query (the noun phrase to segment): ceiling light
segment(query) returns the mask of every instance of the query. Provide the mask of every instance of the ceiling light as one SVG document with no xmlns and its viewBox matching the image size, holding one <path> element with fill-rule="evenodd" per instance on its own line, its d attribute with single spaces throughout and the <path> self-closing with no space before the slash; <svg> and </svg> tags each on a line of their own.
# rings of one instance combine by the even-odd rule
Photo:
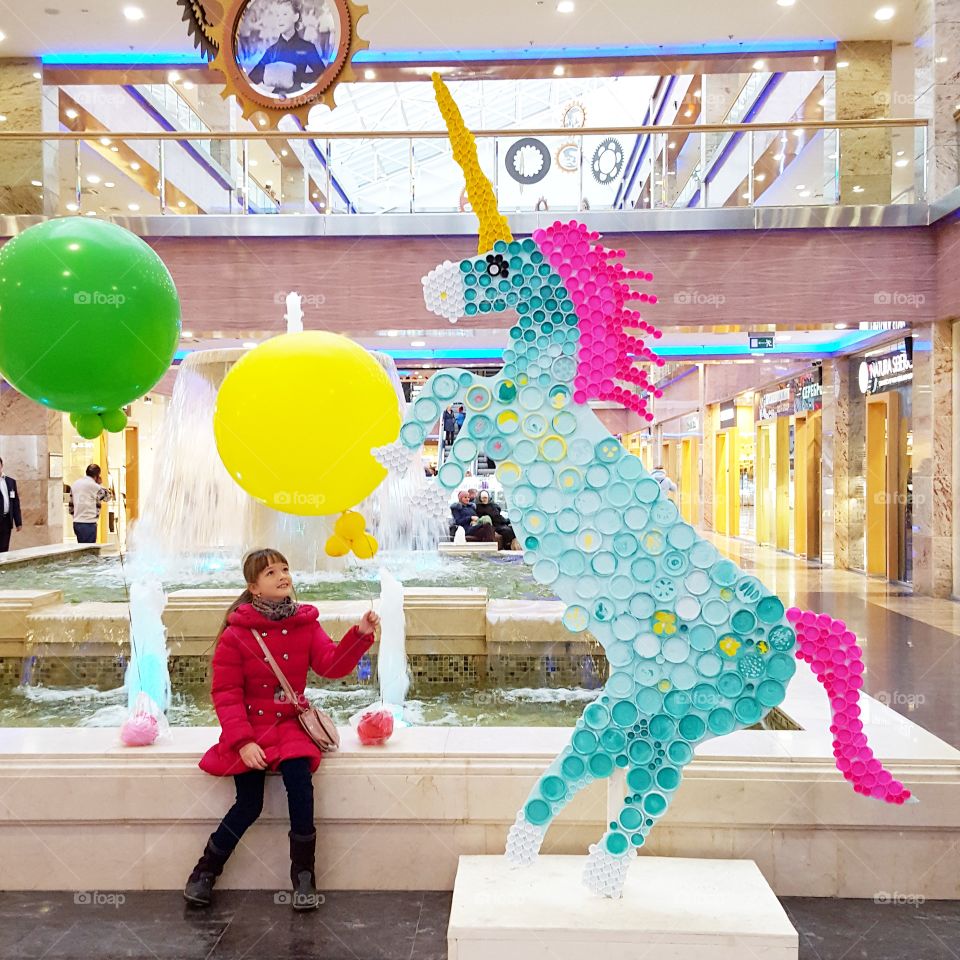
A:
<svg viewBox="0 0 960 960">
<path fill-rule="evenodd" d="M 374 80 L 376 77 L 376 70 L 369 68 L 364 71 L 364 79 L 369 80 Z"/>
<path fill-rule="evenodd" d="M 248 163 L 250 167 L 254 167 L 258 165 L 258 161 L 255 159 L 250 159 Z"/>
<path fill-rule="evenodd" d="M 136 212 L 140 210 L 139 204 L 135 203 L 128 203 L 128 209 L 132 212 Z"/>
<path fill-rule="evenodd" d="M 33 78 L 37 80 L 41 80 L 42 78 L 42 74 L 38 71 L 36 71 L 32 73 Z"/>
<path fill-rule="evenodd" d="M 7 116 L 2 114 L 0 114 L 0 123 L 6 122 L 7 120 Z"/>
<path fill-rule="evenodd" d="M 251 341 L 246 341 L 242 344 L 244 348 L 251 349 L 255 348 L 259 345 L 255 342 Z"/>
<path fill-rule="evenodd" d="M 565 14 L 574 12 L 575 4 L 572 0 L 558 0 L 556 8 L 557 12 L 560 13 Z"/>
<path fill-rule="evenodd" d="M 863 187 L 859 185 L 855 185 L 853 188 L 853 192 L 856 193 L 860 193 L 864 192 L 864 188 Z"/>
<path fill-rule="evenodd" d="M 182 78 L 178 71 L 172 70 L 168 72 L 167 79 L 169 84 L 173 84 L 177 83 Z"/>
<path fill-rule="evenodd" d="M 755 175 L 755 180 L 758 182 L 764 182 L 766 178 L 766 173 L 760 173 Z"/>
<path fill-rule="evenodd" d="M 181 338 L 192 338 L 194 334 L 192 330 L 181 330 Z"/>
<path fill-rule="evenodd" d="M 742 195 L 742 199 L 749 201 L 750 199 L 750 195 L 749 193 L 745 193 L 743 194 Z"/>
<path fill-rule="evenodd" d="M 948 57 L 944 56 L 939 56 L 935 58 L 935 63 L 941 64 L 948 62 Z"/>
<path fill-rule="evenodd" d="M 685 111 L 684 116 L 688 118 L 693 116 L 693 108 L 689 108 Z"/>
<path fill-rule="evenodd" d="M 87 183 L 92 184 L 98 184 L 101 182 L 101 178 L 95 174 L 91 174 L 86 177 Z"/>
<path fill-rule="evenodd" d="M 845 323 L 835 323 L 834 326 L 835 329 L 845 329 L 847 328 L 847 324 Z"/>
<path fill-rule="evenodd" d="M 265 126 L 267 122 L 265 118 L 264 117 L 260 117 L 258 121 L 260 126 Z"/>
<path fill-rule="evenodd" d="M 797 185 L 795 189 L 799 191 L 802 191 L 806 189 L 806 186 L 802 184 L 798 185 Z"/>
<path fill-rule="evenodd" d="M 0 42 L 1 42 L 6 39 L 6 35 L 1 31 L 0 32 Z"/>
<path fill-rule="evenodd" d="M 700 89 L 696 89 L 693 94 L 695 98 L 700 99 L 702 96 L 702 92 Z"/>
<path fill-rule="evenodd" d="M 798 137 L 803 136 L 805 131 L 803 129 L 799 128 L 793 131 L 793 135 Z"/>
<path fill-rule="evenodd" d="M 836 64 L 837 69 L 845 69 L 850 66 L 848 61 L 838 61 Z"/>
<path fill-rule="evenodd" d="M 785 158 L 785 154 L 781 152 L 781 153 L 774 155 L 774 159 L 777 161 L 783 161 Z"/>
<path fill-rule="evenodd" d="M 109 137 L 102 137 L 98 140 L 101 145 L 108 146 L 112 143 Z"/>
<path fill-rule="evenodd" d="M 190 90 L 194 89 L 195 85 L 192 81 L 185 80 L 182 85 L 185 90 Z"/>
<path fill-rule="evenodd" d="M 79 116 L 78 111 L 72 108 L 65 109 L 65 115 L 67 118 L 72 120 L 77 118 Z"/>
<path fill-rule="evenodd" d="M 905 150 L 898 150 L 896 154 L 897 157 L 903 157 L 905 154 Z"/>
<path fill-rule="evenodd" d="M 426 341 L 422 340 L 415 340 L 410 342 L 411 347 L 426 347 Z"/>
<path fill-rule="evenodd" d="M 814 64 L 819 64 L 820 60 L 820 56 L 819 55 L 815 56 L 814 56 L 813 60 Z"/>
<path fill-rule="evenodd" d="M 889 6 L 885 6 L 876 10 L 874 17 L 877 21 L 884 22 L 892 20 L 896 12 L 894 7 Z"/>
<path fill-rule="evenodd" d="M 106 181 L 102 184 L 107 188 L 114 188 L 116 184 L 112 181 Z"/>
<path fill-rule="evenodd" d="M 777 0 L 777 4 L 782 7 L 789 7 L 795 4 L 796 0 Z"/>
<path fill-rule="evenodd" d="M 36 179 L 31 181 L 31 185 L 37 187 L 42 187 L 42 181 Z"/>
<path fill-rule="evenodd" d="M 812 192 L 809 190 L 804 190 L 799 193 L 800 197 L 805 199 L 812 197 Z"/>
<path fill-rule="evenodd" d="M 764 60 L 758 60 L 753 63 L 752 68 L 755 71 L 759 71 L 764 70 L 766 65 Z"/>
<path fill-rule="evenodd" d="M 140 165 L 138 161 L 134 161 L 130 163 L 130 166 L 132 170 L 137 171 L 140 169 Z"/>
<path fill-rule="evenodd" d="M 142 9 L 136 6 L 131 6 L 123 7 L 123 13 L 126 19 L 130 21 L 138 21 L 144 19 L 144 13 Z"/>
<path fill-rule="evenodd" d="M 554 67 L 553 72 L 554 76 L 563 76 L 565 72 L 564 66 L 559 64 Z"/>
<path fill-rule="evenodd" d="M 87 211 L 84 216 L 90 217 L 94 217 L 98 214 L 94 211 Z"/>
<path fill-rule="evenodd" d="M 904 168 L 909 165 L 909 161 L 906 159 L 899 159 L 894 162 L 895 167 L 900 168 Z"/>
<path fill-rule="evenodd" d="M 668 149 L 672 149 L 671 150 L 676 148 L 676 142 L 672 141 L 668 143 Z"/>
<path fill-rule="evenodd" d="M 282 157 L 284 157 L 288 156 L 289 152 L 286 148 L 282 148 L 280 152 Z"/>
<path fill-rule="evenodd" d="M 186 206 L 186 202 L 182 200 L 178 201 L 178 207 L 181 208 L 185 208 Z"/>
<path fill-rule="evenodd" d="M 76 212 L 79 208 L 78 204 L 74 202 L 66 203 L 66 209 L 71 212 Z"/>
</svg>

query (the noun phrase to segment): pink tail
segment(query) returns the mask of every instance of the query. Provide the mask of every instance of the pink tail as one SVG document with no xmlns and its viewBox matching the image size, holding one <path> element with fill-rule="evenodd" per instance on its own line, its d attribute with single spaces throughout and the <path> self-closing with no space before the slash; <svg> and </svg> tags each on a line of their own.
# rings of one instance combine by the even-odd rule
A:
<svg viewBox="0 0 960 960">
<path fill-rule="evenodd" d="M 829 696 L 833 722 L 830 726 L 837 766 L 847 780 L 852 782 L 856 792 L 892 803 L 902 804 L 911 796 L 910 792 L 885 769 L 869 747 L 860 719 L 859 692 L 863 685 L 864 664 L 855 634 L 847 629 L 845 623 L 827 615 L 791 608 L 786 615 L 797 631 L 797 658 L 808 662 Z"/>
</svg>

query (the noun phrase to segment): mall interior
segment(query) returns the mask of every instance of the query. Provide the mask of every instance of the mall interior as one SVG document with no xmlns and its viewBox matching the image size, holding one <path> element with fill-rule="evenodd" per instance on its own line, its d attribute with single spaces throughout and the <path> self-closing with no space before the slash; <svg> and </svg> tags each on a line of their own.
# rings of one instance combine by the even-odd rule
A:
<svg viewBox="0 0 960 960">
<path fill-rule="evenodd" d="M 0 0 L 0 777 L 0 955 L 7 957 L 316 957 L 357 960 L 577 956 L 594 946 L 616 957 L 937 960 L 960 957 L 960 589 L 960 180 L 960 0 L 677 0 L 661 9 L 629 0 L 407 0 L 44 0 L 48 7 Z M 307 692 L 341 727 L 341 747 L 314 776 L 319 912 L 289 910 L 286 797 L 272 778 L 262 814 L 218 880 L 213 910 L 186 908 L 180 892 L 198 851 L 233 799 L 233 782 L 196 768 L 222 724 L 211 700 L 212 656 L 226 609 L 244 587 L 241 558 L 261 546 L 284 551 L 298 591 L 336 641 L 371 608 L 383 618 L 374 643 L 344 679 L 309 678 Z M 15 257 L 47 228 L 82 242 L 100 228 L 133 244 L 170 280 L 178 313 L 167 345 L 149 344 L 136 309 L 147 275 L 102 259 L 89 283 L 48 244 L 29 281 Z M 756 679 L 742 655 L 693 643 L 711 604 L 743 604 L 769 596 L 731 618 L 775 625 L 751 655 L 780 695 L 749 682 L 726 728 L 708 710 L 706 739 L 680 737 L 710 676 Z M 272 500 L 251 487 L 250 471 L 291 447 L 319 478 L 379 471 L 376 482 L 334 512 L 356 507 L 368 526 L 361 549 L 316 490 Z M 284 377 L 254 376 L 257 356 L 316 330 L 358 351 Z M 641 774 L 632 749 L 662 726 L 655 748 L 677 777 L 622 801 Z M 113 404 L 57 402 L 132 374 L 138 342 L 155 371 Z M 227 386 L 246 368 L 241 459 L 226 454 Z M 126 724 L 143 713 L 146 668 L 159 670 L 152 744 L 131 747 Z M 858 673 L 851 718 L 877 755 L 850 767 L 842 684 Z M 377 702 L 394 710 L 394 735 L 379 747 L 364 742 L 357 719 Z M 768 647 L 783 628 L 799 662 L 777 678 Z M 88 465 L 97 463 L 103 495 L 78 522 Z M 577 267 L 591 244 L 624 293 Z M 713 602 L 693 596 L 698 553 L 710 556 Z M 612 726 L 618 715 L 644 713 L 644 692 L 663 702 L 626 735 Z M 634 331 L 606 336 L 584 314 L 593 308 Z M 500 511 L 456 525 L 458 493 L 474 488 L 467 512 Z M 363 459 L 314 446 L 330 429 Z M 387 400 L 361 386 L 361 371 L 387 385 Z M 35 387 L 54 354 L 64 373 Z M 850 636 L 831 656 L 803 651 Z M 404 680 L 397 698 L 386 675 L 398 664 Z"/>
</svg>

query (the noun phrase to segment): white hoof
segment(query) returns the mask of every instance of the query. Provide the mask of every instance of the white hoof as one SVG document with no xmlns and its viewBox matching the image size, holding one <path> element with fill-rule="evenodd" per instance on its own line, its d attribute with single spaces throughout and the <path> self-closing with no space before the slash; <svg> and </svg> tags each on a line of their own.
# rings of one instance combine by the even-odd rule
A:
<svg viewBox="0 0 960 960">
<path fill-rule="evenodd" d="M 524 820 L 523 813 L 520 813 L 508 833 L 505 855 L 508 861 L 517 866 L 528 866 L 536 860 L 546 832 Z"/>
<path fill-rule="evenodd" d="M 621 899 L 626 876 L 633 856 L 632 852 L 617 856 L 606 851 L 601 844 L 593 844 L 589 849 L 589 854 L 583 872 L 583 882 L 591 892 L 608 898 Z"/>
</svg>

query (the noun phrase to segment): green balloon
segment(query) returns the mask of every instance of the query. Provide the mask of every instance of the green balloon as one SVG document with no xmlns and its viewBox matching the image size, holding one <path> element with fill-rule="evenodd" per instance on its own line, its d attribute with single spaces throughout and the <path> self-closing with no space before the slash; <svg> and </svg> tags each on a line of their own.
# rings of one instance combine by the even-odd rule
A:
<svg viewBox="0 0 960 960">
<path fill-rule="evenodd" d="M 121 410 L 111 410 L 104 412 L 101 416 L 103 427 L 108 431 L 114 433 L 118 433 L 123 431 L 127 425 L 128 419 L 125 413 Z"/>
<path fill-rule="evenodd" d="M 107 222 L 81 217 L 67 217 L 32 226 L 0 248 L 0 373 L 21 393 L 53 409 L 86 414 L 117 410 L 143 395 L 159 381 L 172 362 L 180 334 L 180 304 L 172 278 L 159 256 L 142 240 L 126 230 Z"/>
<path fill-rule="evenodd" d="M 78 416 L 74 425 L 79 435 L 86 439 L 95 439 L 101 435 L 105 425 L 98 414 L 85 413 Z"/>
</svg>

